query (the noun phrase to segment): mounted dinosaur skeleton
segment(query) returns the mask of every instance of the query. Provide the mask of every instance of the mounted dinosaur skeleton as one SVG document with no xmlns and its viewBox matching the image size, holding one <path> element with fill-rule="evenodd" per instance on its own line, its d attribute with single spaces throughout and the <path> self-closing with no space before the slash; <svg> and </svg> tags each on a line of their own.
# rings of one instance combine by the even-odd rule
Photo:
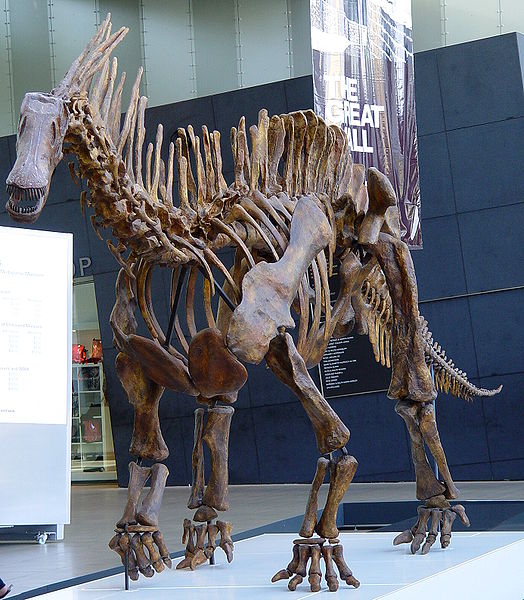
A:
<svg viewBox="0 0 524 600">
<path fill-rule="evenodd" d="M 411 542 L 414 553 L 424 541 L 423 554 L 433 545 L 441 522 L 441 545 L 448 545 L 454 516 L 468 522 L 463 507 L 448 502 L 457 496 L 437 430 L 434 412 L 436 387 L 469 400 L 474 396 L 491 396 L 501 391 L 476 388 L 435 343 L 418 310 L 416 280 L 409 250 L 400 239 L 397 201 L 390 182 L 375 169 L 368 169 L 366 186 L 364 167 L 352 162 L 345 134 L 336 126 L 329 126 L 310 110 L 270 117 L 264 109 L 247 134 L 244 118 L 231 132 L 235 180 L 228 186 L 223 176 L 219 133 L 203 127 L 201 140 L 188 125 L 169 146 L 166 161 L 162 158 L 163 127 L 158 125 L 155 144 L 149 144 L 144 155 L 146 97 L 139 97 L 141 70 L 133 86 L 129 106 L 122 127 L 120 121 L 124 74 L 116 86 L 117 61 L 109 56 L 128 31 L 123 28 L 112 35 L 109 16 L 52 94 L 29 93 L 23 101 L 17 141 L 17 160 L 7 180 L 7 210 L 16 221 L 35 222 L 45 203 L 53 171 L 65 152 L 77 155 L 80 177 L 87 179 L 93 226 L 109 228 L 118 244 L 107 244 L 122 268 L 116 281 L 116 302 L 110 318 L 118 354 L 115 368 L 136 414 L 130 451 L 138 460 L 131 463 L 128 502 L 109 546 L 123 557 L 129 550 L 131 577 L 150 576 L 172 562 L 158 526 L 158 513 L 168 472 L 162 461 L 169 455 L 159 427 L 158 404 L 165 388 L 192 395 L 202 407 L 196 409 L 192 491 L 188 506 L 197 509 L 193 521 L 184 521 L 186 556 L 178 566 L 194 568 L 211 558 L 218 544 L 232 560 L 231 524 L 215 518 L 228 508 L 228 437 L 237 393 L 248 377 L 243 362 L 259 364 L 264 359 L 277 377 L 297 394 L 313 426 L 320 454 L 303 524 L 289 565 L 272 579 L 290 578 L 289 589 L 295 589 L 305 575 L 308 559 L 311 590 L 320 589 L 320 557 L 326 562 L 326 578 L 331 591 L 338 587 L 333 561 L 348 584 L 359 586 L 344 561 L 336 524 L 336 510 L 355 473 L 357 462 L 345 449 L 350 432 L 319 392 L 307 371 L 320 361 L 330 339 L 355 331 L 368 335 L 377 361 L 393 370 L 388 396 L 397 401 L 396 410 L 406 423 L 410 435 L 417 482 L 417 497 L 425 502 L 416 525 L 394 541 Z M 171 313 L 167 330 L 162 329 L 154 313 L 151 294 L 151 275 L 157 266 L 172 269 Z M 198 332 L 194 317 L 197 279 L 203 278 L 203 305 L 208 327 Z M 327 502 L 317 523 L 317 493 L 329 467 L 331 474 Z M 332 307 L 328 280 L 335 259 L 339 264 L 340 294 Z M 216 252 L 229 245 L 236 249 L 233 268 L 227 269 Z M 210 449 L 211 473 L 206 487 L 204 480 L 203 441 Z M 137 335 L 136 306 L 150 332 L 150 339 Z M 436 459 L 442 479 L 437 480 L 428 463 L 424 443 Z M 178 207 L 174 202 L 175 169 L 178 176 Z M 297 342 L 285 331 L 298 325 Z M 150 477 L 150 489 L 141 503 L 141 492 Z M 151 467 L 141 466 L 142 459 L 154 462 Z M 219 294 L 217 311 L 211 300 Z"/>
</svg>

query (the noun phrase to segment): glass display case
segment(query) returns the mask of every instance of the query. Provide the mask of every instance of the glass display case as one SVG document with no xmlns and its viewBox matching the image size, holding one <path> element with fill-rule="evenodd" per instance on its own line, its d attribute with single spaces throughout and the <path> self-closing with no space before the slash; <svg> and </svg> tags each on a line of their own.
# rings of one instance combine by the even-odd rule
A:
<svg viewBox="0 0 524 600">
<path fill-rule="evenodd" d="M 72 481 L 85 481 L 116 480 L 116 470 L 109 409 L 104 392 L 103 356 L 101 350 L 100 335 L 94 283 L 90 276 L 74 280 L 73 292 L 72 379 L 72 427 L 71 437 Z"/>
</svg>

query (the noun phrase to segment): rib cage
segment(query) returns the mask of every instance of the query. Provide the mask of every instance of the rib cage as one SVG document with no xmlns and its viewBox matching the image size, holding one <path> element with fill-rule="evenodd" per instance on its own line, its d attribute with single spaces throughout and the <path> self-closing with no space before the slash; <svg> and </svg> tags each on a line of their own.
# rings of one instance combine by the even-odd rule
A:
<svg viewBox="0 0 524 600">
<path fill-rule="evenodd" d="M 117 64 L 115 58 L 110 66 L 106 60 L 89 95 L 88 115 L 99 117 L 100 123 L 95 132 L 99 139 L 103 130 L 108 138 L 108 155 L 116 154 L 111 163 L 124 164 L 125 174 L 120 174 L 121 188 L 135 189 L 123 215 L 97 214 L 98 203 L 92 202 L 100 225 L 111 226 L 120 244 L 109 244 L 110 250 L 132 277 L 136 259 L 173 267 L 186 262 L 192 263 L 187 294 L 194 302 L 194 288 L 198 267 L 205 267 L 207 276 L 203 291 L 204 311 L 209 326 L 215 326 L 216 318 L 211 308 L 211 296 L 214 292 L 213 267 L 219 271 L 227 282 L 234 302 L 240 302 L 241 278 L 235 280 L 213 251 L 228 244 L 236 246 L 238 254 L 251 266 L 260 260 L 277 261 L 287 248 L 291 220 L 297 198 L 304 194 L 313 194 L 332 225 L 333 237 L 326 252 L 322 251 L 311 264 L 312 282 L 304 278 L 298 295 L 299 329 L 298 350 L 307 362 L 315 343 L 329 341 L 330 311 L 328 275 L 331 271 L 336 241 L 336 226 L 333 208 L 350 190 L 353 166 L 345 135 L 337 126 L 329 126 L 311 111 L 297 112 L 287 115 L 269 117 L 266 109 L 259 112 L 258 124 L 249 128 L 249 141 L 244 117 L 231 132 L 231 145 L 234 161 L 234 181 L 228 187 L 223 176 L 219 132 L 202 127 L 202 137 L 196 136 L 192 127 L 178 130 L 176 145 L 170 143 L 167 164 L 162 159 L 163 127 L 158 125 L 155 142 L 148 145 L 143 163 L 146 97 L 139 98 L 140 70 L 133 86 L 129 105 L 121 131 L 118 126 L 124 75 L 114 90 Z M 152 336 L 160 340 L 164 334 L 144 301 L 140 307 Z M 189 231 L 189 236 L 173 234 L 176 220 L 182 221 Z M 177 168 L 179 207 L 173 205 L 174 168 Z M 190 311 L 186 320 L 188 334 L 193 335 L 196 328 Z M 183 351 L 186 344 L 179 322 L 175 330 Z M 128 259 L 123 258 L 127 246 L 132 250 Z M 138 247 L 142 237 L 146 239 L 147 247 Z M 365 189 L 361 180 L 356 187 L 357 192 Z M 129 231 L 129 223 L 133 224 L 136 235 Z M 109 27 L 104 35 L 111 40 Z M 74 106 L 80 113 L 82 108 L 78 103 Z M 321 327 L 322 313 L 325 319 L 325 326 Z M 313 318 L 309 324 L 310 304 Z M 199 238 L 211 243 L 199 243 Z"/>
<path fill-rule="evenodd" d="M 310 266 L 311 280 L 305 275 L 299 288 L 295 306 L 299 316 L 297 348 L 309 367 L 318 362 L 318 347 L 325 349 L 333 331 L 328 276 L 332 271 L 337 231 L 336 215 L 350 202 L 358 213 L 368 209 L 363 165 L 353 165 L 345 134 L 337 126 L 329 125 L 309 110 L 269 118 L 266 109 L 259 112 L 258 124 L 249 128 L 250 145 L 244 118 L 231 131 L 231 145 L 234 162 L 234 180 L 228 187 L 222 172 L 220 133 L 203 127 L 201 140 L 190 127 L 179 129 L 176 144 L 169 143 L 167 162 L 162 159 L 163 125 L 157 127 L 155 143 L 148 143 L 143 163 L 147 98 L 139 94 L 142 69 L 138 72 L 122 127 L 120 121 L 124 72 L 116 88 L 117 59 L 108 62 L 112 51 L 128 32 L 124 27 L 111 36 L 110 14 L 53 94 L 69 96 L 70 130 L 66 139 L 81 159 L 80 174 L 94 181 L 90 201 L 94 208 L 93 225 L 110 227 L 119 244 L 108 243 L 109 249 L 135 284 L 141 312 L 152 337 L 164 344 L 166 336 L 154 314 L 148 286 L 155 264 L 173 268 L 173 283 L 178 279 L 181 264 L 190 266 L 186 295 L 186 326 L 190 337 L 196 333 L 194 314 L 195 287 L 199 269 L 204 272 L 203 304 L 208 326 L 224 325 L 228 319 L 213 311 L 211 300 L 215 290 L 212 266 L 220 272 L 235 303 L 240 302 L 242 276 L 260 260 L 277 261 L 287 247 L 292 216 L 297 198 L 310 193 L 324 210 L 334 235 L 326 251 L 320 252 Z M 392 304 L 381 269 L 377 281 L 365 280 L 360 291 L 368 307 L 367 330 L 376 360 L 389 368 L 391 361 Z M 435 384 L 439 389 L 470 400 L 474 395 L 491 396 L 499 392 L 474 387 L 435 342 L 421 317 L 422 332 L 426 343 L 426 363 L 432 366 Z M 231 274 L 214 252 L 224 246 L 236 246 L 235 264 Z M 174 326 L 182 353 L 171 347 L 170 351 L 184 360 L 188 345 L 178 317 Z M 175 167 L 177 172 L 179 207 L 174 204 Z M 96 166 L 113 176 L 92 177 Z M 98 72 L 98 79 L 91 88 L 92 79 Z"/>
</svg>

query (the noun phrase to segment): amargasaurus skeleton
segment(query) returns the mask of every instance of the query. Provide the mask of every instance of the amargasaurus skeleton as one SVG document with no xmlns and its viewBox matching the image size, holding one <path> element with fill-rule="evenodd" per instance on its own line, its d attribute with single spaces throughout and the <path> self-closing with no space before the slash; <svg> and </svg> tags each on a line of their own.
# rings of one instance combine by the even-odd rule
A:
<svg viewBox="0 0 524 600">
<path fill-rule="evenodd" d="M 372 168 L 365 174 L 363 165 L 353 164 L 344 132 L 307 110 L 270 118 L 264 109 L 247 134 L 244 119 L 230 131 L 235 180 L 228 186 L 223 176 L 219 133 L 203 127 L 200 139 L 191 128 L 179 129 L 176 144 L 170 143 L 166 160 L 162 158 L 163 127 L 158 125 L 155 144 L 149 144 L 144 155 L 146 97 L 139 97 L 140 71 L 135 82 L 122 128 L 120 122 L 124 75 L 116 86 L 117 61 L 109 56 L 128 30 L 112 33 L 109 16 L 52 93 L 28 93 L 22 103 L 17 145 L 17 160 L 7 180 L 7 210 L 16 221 L 35 222 L 45 203 L 53 171 L 65 152 L 77 155 L 80 176 L 87 179 L 93 226 L 109 228 L 117 243 L 107 245 L 121 266 L 116 285 L 116 302 L 110 319 L 118 352 L 115 368 L 135 412 L 132 442 L 128 501 L 109 546 L 122 556 L 129 550 L 131 577 L 150 576 L 172 564 L 158 524 L 158 514 L 168 472 L 163 463 L 169 454 L 160 429 L 158 406 L 165 387 L 195 397 L 200 406 L 195 411 L 195 435 L 192 459 L 193 481 L 188 507 L 196 510 L 192 521 L 184 520 L 185 557 L 178 566 L 193 568 L 211 559 L 218 544 L 232 561 L 231 524 L 216 518 L 228 508 L 228 437 L 237 394 L 248 378 L 243 362 L 258 364 L 264 359 L 275 375 L 297 395 L 312 423 L 320 456 L 292 561 L 272 579 L 290 578 L 289 587 L 294 590 L 306 575 L 308 560 L 311 590 L 320 589 L 320 558 L 324 559 L 329 590 L 339 588 L 333 562 L 348 585 L 359 585 L 344 561 L 336 523 L 336 510 L 356 471 L 357 461 L 345 450 L 350 433 L 316 387 L 307 370 L 319 363 L 330 339 L 352 331 L 368 335 L 377 360 L 392 370 L 388 397 L 397 401 L 396 411 L 405 421 L 410 437 L 419 499 L 423 501 L 416 525 L 396 538 L 394 543 L 411 542 L 412 551 L 428 552 L 441 525 L 441 545 L 448 546 L 456 514 L 467 523 L 464 507 L 448 503 L 457 496 L 437 430 L 434 408 L 437 387 L 467 400 L 500 392 L 476 388 L 435 343 L 418 310 L 416 278 L 409 250 L 401 240 L 396 197 L 387 178 Z M 167 331 L 162 329 L 154 313 L 150 289 L 153 270 L 158 267 L 172 270 L 171 312 Z M 339 263 L 340 293 L 331 306 L 328 280 L 335 260 Z M 329 490 L 321 518 L 317 521 L 317 493 L 329 468 Z M 234 266 L 228 270 L 217 256 L 217 249 L 235 247 Z M 193 306 L 202 300 L 208 327 L 197 332 Z M 211 466 L 207 487 L 204 480 L 203 441 L 210 448 Z M 137 335 L 136 306 L 150 332 L 150 338 Z M 425 443 L 436 461 L 442 480 L 437 480 L 426 458 Z M 194 298 L 198 278 L 203 279 L 203 298 Z M 178 176 L 178 203 L 174 203 L 175 168 Z M 286 330 L 298 326 L 296 343 Z M 141 492 L 150 478 L 150 488 L 140 503 Z M 217 309 L 211 301 L 216 292 L 219 296 Z M 185 311 L 178 310 L 185 293 Z"/>
</svg>

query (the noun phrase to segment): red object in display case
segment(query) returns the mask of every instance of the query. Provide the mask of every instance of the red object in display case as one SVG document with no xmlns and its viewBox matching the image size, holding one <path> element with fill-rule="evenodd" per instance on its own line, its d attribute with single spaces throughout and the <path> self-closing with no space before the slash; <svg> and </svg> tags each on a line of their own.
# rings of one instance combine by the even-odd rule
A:
<svg viewBox="0 0 524 600">
<path fill-rule="evenodd" d="M 90 362 L 94 362 L 94 363 L 98 362 L 103 359 L 102 358 L 102 343 L 100 339 L 94 338 L 93 337 L 92 344 L 92 351 L 90 359 Z"/>
<path fill-rule="evenodd" d="M 88 443 L 97 442 L 102 440 L 102 436 L 101 425 L 100 420 L 96 420 L 92 418 L 86 418 L 82 420 L 83 436 L 83 440 Z"/>
<path fill-rule="evenodd" d="M 86 361 L 87 355 L 85 346 L 81 344 L 73 344 L 72 349 L 72 361 L 75 363 L 85 363 Z"/>
</svg>

